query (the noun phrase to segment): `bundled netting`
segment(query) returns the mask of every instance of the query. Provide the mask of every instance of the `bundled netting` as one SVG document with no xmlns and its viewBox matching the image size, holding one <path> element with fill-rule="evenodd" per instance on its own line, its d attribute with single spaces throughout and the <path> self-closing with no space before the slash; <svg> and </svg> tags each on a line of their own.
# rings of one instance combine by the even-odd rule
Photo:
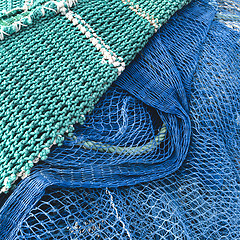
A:
<svg viewBox="0 0 240 240">
<path fill-rule="evenodd" d="M 0 116 L 0 192 L 7 192 L 19 178 L 24 178 L 29 175 L 32 168 L 38 161 L 47 159 L 50 150 L 53 145 L 61 145 L 64 140 L 64 134 L 73 135 L 73 125 L 77 123 L 83 124 L 86 118 L 103 95 L 112 84 L 146 44 L 151 36 L 178 10 L 187 4 L 190 0 L 165 0 L 155 1 L 151 3 L 146 0 L 136 3 L 132 1 L 108 0 L 88 1 L 67 0 L 55 1 L 42 0 L 24 9 L 14 9 L 10 12 L 0 13 L 0 71 L 1 75 L 0 94 L 1 107 Z M 118 174 L 116 181 L 121 182 L 121 178 L 126 179 L 123 185 L 127 185 L 128 179 L 132 182 L 137 183 L 149 173 L 154 175 L 158 168 L 151 164 L 144 164 L 145 159 L 132 162 L 127 160 L 103 161 L 103 157 L 91 159 L 82 157 L 83 160 L 76 171 L 78 182 L 95 182 L 101 186 L 101 182 L 112 182 Z M 186 102 L 186 96 L 180 81 L 170 78 L 169 82 L 176 94 L 161 102 L 174 101 L 178 110 L 173 109 L 170 113 L 175 115 L 171 121 L 175 120 L 175 128 L 185 132 L 181 135 L 177 134 L 174 149 L 183 149 L 169 156 L 167 162 L 164 156 L 158 175 L 163 176 L 177 169 L 180 165 L 186 154 L 189 145 L 190 127 L 189 118 L 182 102 Z M 83 139 L 91 150 L 91 144 L 96 144 Z M 161 142 L 162 136 L 156 135 L 156 142 Z M 180 121 L 178 126 L 176 116 Z M 155 95 L 159 95 L 158 88 Z M 117 152 L 121 151 L 117 145 Z M 155 164 L 159 165 L 159 158 Z M 179 144 L 183 147 L 176 148 Z M 143 148 L 149 148 L 145 144 Z M 153 176 L 148 179 L 157 178 Z M 183 144 L 181 139 L 185 139 Z M 79 179 L 81 169 L 81 179 Z"/>
<path fill-rule="evenodd" d="M 240 30 L 240 17 L 239 8 L 240 2 L 237 0 L 233 1 L 229 0 L 227 1 L 219 0 L 218 8 L 218 12 L 216 16 L 216 19 L 220 20 L 218 21 L 220 22 L 232 29 L 238 31 Z"/>
<path fill-rule="evenodd" d="M 0 211 L 0 235 L 2 239 L 240 239 L 240 185 L 239 181 L 240 141 L 240 99 L 239 95 L 240 85 L 239 73 L 240 33 L 229 28 L 223 16 L 236 25 L 238 12 L 231 13 L 221 5 L 214 21 L 215 8 L 201 2 L 193 2 L 174 16 L 151 40 L 146 47 L 102 98 L 83 126 L 75 125 L 74 138 L 66 137 L 62 146 L 53 148 L 47 160 L 34 167 L 32 174 L 17 185 L 14 191 L 0 199 L 3 204 Z M 187 157 L 190 130 L 188 111 L 191 119 L 191 142 Z M 223 1 L 228 5 L 240 7 L 238 2 Z M 184 160 L 182 166 L 176 171 Z"/>
<path fill-rule="evenodd" d="M 0 5 L 0 11 L 10 11 L 12 9 L 17 8 L 21 8 L 24 4 L 24 0 L 10 0 L 12 1 L 6 0 L 1 0 Z"/>
</svg>

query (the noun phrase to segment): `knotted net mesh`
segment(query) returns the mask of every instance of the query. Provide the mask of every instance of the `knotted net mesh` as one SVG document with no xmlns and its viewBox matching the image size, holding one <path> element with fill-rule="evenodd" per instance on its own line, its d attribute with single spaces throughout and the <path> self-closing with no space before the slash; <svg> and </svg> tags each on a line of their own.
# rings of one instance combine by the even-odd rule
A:
<svg viewBox="0 0 240 240">
<path fill-rule="evenodd" d="M 0 236 L 4 239 L 240 239 L 240 198 L 239 194 L 240 118 L 239 43 L 239 1 L 225 1 L 211 2 L 212 6 L 204 2 L 194 2 L 176 14 L 154 37 L 142 52 L 103 97 L 87 120 L 84 126 L 75 125 L 75 138 L 66 137 L 63 146 L 53 148 L 47 161 L 42 162 L 34 168 L 32 174 L 16 186 L 15 190 L 2 198 L 0 202 L 4 203 L 0 211 Z M 191 120 L 191 142 L 188 150 L 189 127 L 188 112 Z M 214 14 L 217 6 L 217 13 L 213 21 Z M 111 168 L 107 168 L 110 161 Z"/>
</svg>

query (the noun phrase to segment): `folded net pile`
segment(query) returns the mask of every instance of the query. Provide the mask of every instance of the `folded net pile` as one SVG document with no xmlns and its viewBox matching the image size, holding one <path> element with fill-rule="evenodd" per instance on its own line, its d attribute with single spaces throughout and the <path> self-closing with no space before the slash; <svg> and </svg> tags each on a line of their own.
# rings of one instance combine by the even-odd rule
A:
<svg viewBox="0 0 240 240">
<path fill-rule="evenodd" d="M 87 116 L 93 109 L 95 104 L 111 84 L 116 80 L 118 76 L 158 29 L 165 22 L 180 8 L 188 2 L 188 0 L 154 1 L 154 3 L 146 1 L 137 2 L 133 1 L 118 0 L 78 1 L 68 0 L 47 2 L 42 0 L 34 2 L 27 1 L 22 9 L 17 8 L 1 13 L 0 22 L 1 26 L 0 35 L 1 42 L 0 49 L 0 67 L 1 77 L 0 98 L 1 102 L 0 125 L 0 186 L 1 192 L 6 192 L 18 177 L 24 178 L 30 174 L 30 170 L 37 161 L 46 159 L 52 145 L 60 145 L 63 141 L 65 132 L 71 137 L 73 130 L 73 124 L 78 123 L 83 124 Z M 109 175 L 112 167 L 99 173 Z M 96 166 L 95 170 L 97 175 L 99 171 Z"/>
<path fill-rule="evenodd" d="M 214 20 L 215 8 L 204 2 L 196 1 L 184 8 L 172 17 L 157 33 L 135 59 L 118 78 L 86 117 L 84 125 L 75 124 L 73 134 L 66 136 L 61 146 L 53 146 L 47 160 L 39 162 L 31 171 L 31 175 L 18 183 L 14 190 L 9 191 L 8 195 L 0 195 L 2 206 L 0 210 L 0 236 L 4 239 L 218 239 L 239 239 L 240 227 L 239 172 L 240 134 L 239 91 L 240 87 L 239 74 L 239 35 L 237 31 L 239 13 L 232 11 L 239 3 L 230 1 L 226 3 L 227 9 L 222 2 Z M 187 155 L 190 133 L 189 111 L 190 112 L 192 137 L 189 151 Z M 62 43 L 63 52 L 69 45 Z M 98 22 L 98 29 L 103 23 Z M 123 53 L 122 48 L 117 54 Z M 68 70 L 63 67 L 63 73 Z M 64 75 L 66 79 L 70 76 Z"/>
</svg>

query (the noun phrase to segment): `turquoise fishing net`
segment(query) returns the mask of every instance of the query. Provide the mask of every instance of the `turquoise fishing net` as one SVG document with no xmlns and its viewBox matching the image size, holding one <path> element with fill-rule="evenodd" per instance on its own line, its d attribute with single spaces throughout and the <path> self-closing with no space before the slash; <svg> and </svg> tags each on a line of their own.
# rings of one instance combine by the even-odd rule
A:
<svg viewBox="0 0 240 240">
<path fill-rule="evenodd" d="M 142 52 L 111 87 L 96 106 L 92 114 L 88 117 L 84 126 L 75 125 L 75 139 L 65 138 L 63 146 L 53 148 L 47 160 L 38 164 L 29 177 L 18 183 L 15 189 L 7 195 L 2 195 L 0 215 L 0 239 L 240 239 L 240 184 L 239 180 L 240 132 L 240 96 L 239 62 L 240 58 L 239 11 L 240 5 L 238 1 L 211 2 L 211 6 L 198 0 L 177 13 L 154 37 Z M 166 165 L 159 174 L 158 168 L 154 168 L 159 161 L 177 153 L 185 158 L 184 147 L 187 129 L 182 120 L 189 111 L 191 122 L 191 141 L 187 156 L 179 170 L 167 172 L 160 180 L 159 175 L 167 169 Z M 118 167 L 110 179 L 104 178 L 100 181 L 85 181 L 91 178 L 92 171 L 81 171 L 81 166 L 85 162 L 89 165 L 98 163 L 107 164 L 109 160 L 112 163 L 132 164 L 135 168 L 128 174 Z M 145 163 L 144 171 L 138 168 L 138 163 Z"/>
</svg>

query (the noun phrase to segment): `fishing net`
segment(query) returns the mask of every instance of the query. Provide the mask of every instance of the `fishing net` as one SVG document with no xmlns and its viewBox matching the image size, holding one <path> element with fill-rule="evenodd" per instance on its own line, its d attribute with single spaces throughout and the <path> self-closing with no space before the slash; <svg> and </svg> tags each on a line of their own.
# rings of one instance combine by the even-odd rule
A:
<svg viewBox="0 0 240 240">
<path fill-rule="evenodd" d="M 13 0 L 15 1 L 11 0 L 13 1 L 5 0 L 1 0 L 0 3 L 0 11 L 9 11 L 14 8 L 19 8 L 23 6 L 24 5 L 24 1 L 22 0 Z"/>
<path fill-rule="evenodd" d="M 15 189 L 7 195 L 1 195 L 0 226 L 0 239 L 240 239 L 239 157 L 240 153 L 240 108 L 239 54 L 240 42 L 238 29 L 239 23 L 239 1 L 227 1 L 211 2 L 212 6 L 198 1 L 194 2 L 177 13 L 151 40 L 146 47 L 102 98 L 86 121 L 84 126 L 75 125 L 75 138 L 66 136 L 63 145 L 52 149 L 48 159 L 35 166 L 30 176 L 17 184 Z M 188 114 L 191 120 L 191 141 L 189 150 L 190 124 Z M 219 7 L 213 22 L 215 12 L 214 8 Z"/>
</svg>

